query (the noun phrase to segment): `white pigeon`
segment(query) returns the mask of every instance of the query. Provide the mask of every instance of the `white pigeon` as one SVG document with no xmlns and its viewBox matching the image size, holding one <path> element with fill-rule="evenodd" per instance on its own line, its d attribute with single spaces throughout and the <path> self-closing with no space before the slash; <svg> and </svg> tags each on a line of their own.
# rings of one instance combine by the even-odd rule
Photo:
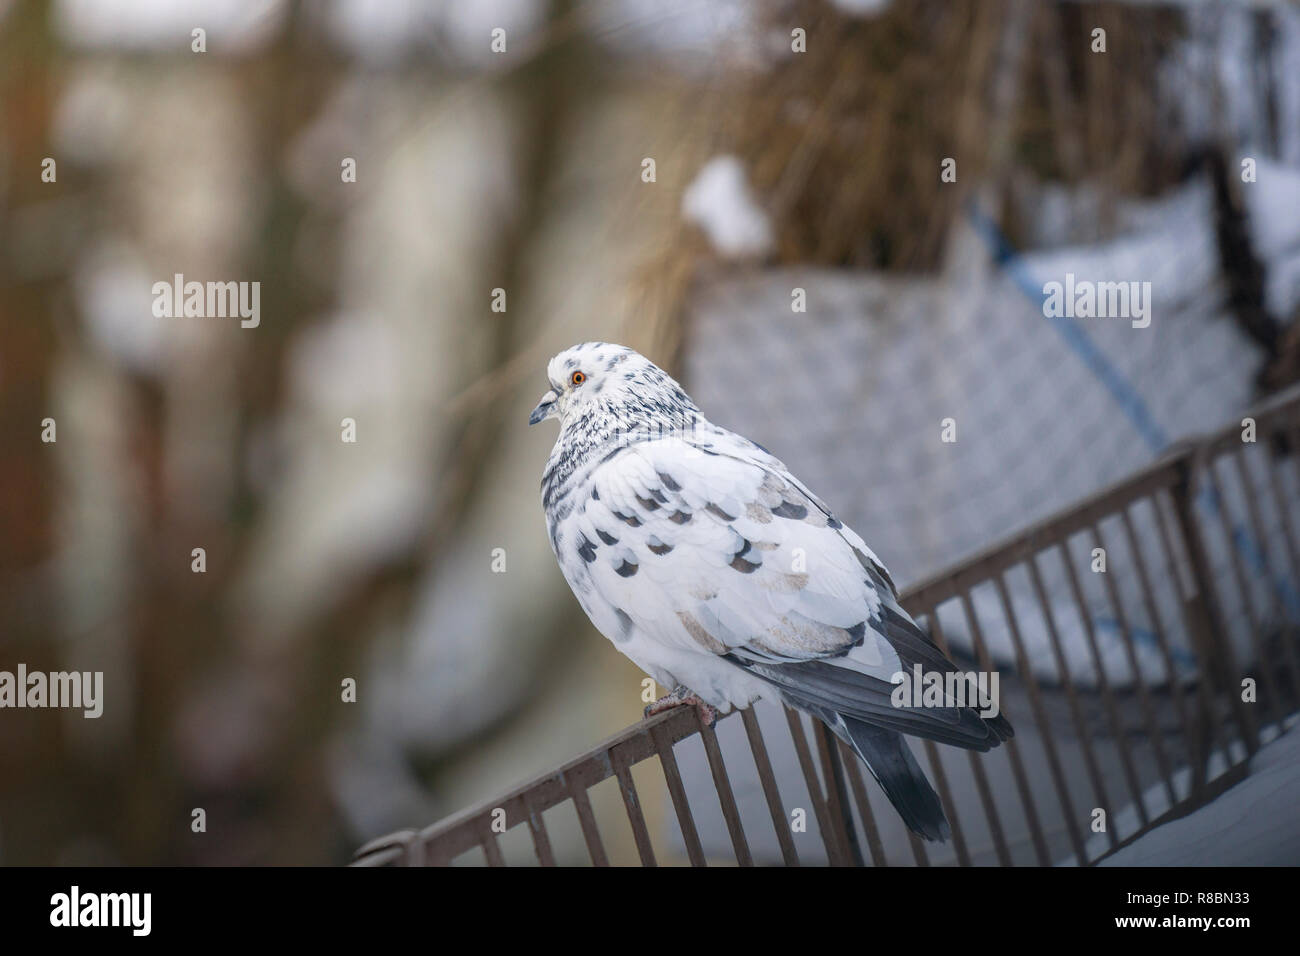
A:
<svg viewBox="0 0 1300 956">
<path fill-rule="evenodd" d="M 647 709 L 647 715 L 671 706 L 694 705 L 705 722 L 761 697 L 774 698 L 823 721 L 862 758 L 908 827 L 928 840 L 946 840 L 950 829 L 939 800 L 902 737 L 903 732 L 972 750 L 988 750 L 1013 734 L 1008 721 L 962 706 L 896 707 L 891 701 L 895 675 L 920 665 L 924 673 L 948 674 L 957 670 L 900 606 L 889 573 L 858 535 L 845 525 L 775 457 L 750 440 L 710 423 L 673 378 L 631 348 L 605 343 L 583 343 L 554 356 L 547 369 L 550 388 L 530 415 L 530 425 L 556 416 L 562 424 L 540 487 L 550 540 L 563 574 L 595 627 L 659 684 L 674 690 Z"/>
</svg>

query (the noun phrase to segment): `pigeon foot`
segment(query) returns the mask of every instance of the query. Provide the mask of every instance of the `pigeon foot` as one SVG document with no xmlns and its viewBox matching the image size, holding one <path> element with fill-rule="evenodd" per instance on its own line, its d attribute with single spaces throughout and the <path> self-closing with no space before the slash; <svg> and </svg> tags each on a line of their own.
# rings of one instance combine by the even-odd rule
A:
<svg viewBox="0 0 1300 956">
<path fill-rule="evenodd" d="M 687 688 L 679 684 L 672 692 L 647 705 L 644 711 L 644 716 L 648 718 L 671 708 L 682 706 L 694 706 L 702 725 L 710 727 L 717 721 L 717 712 L 715 708 L 708 704 Z"/>
</svg>

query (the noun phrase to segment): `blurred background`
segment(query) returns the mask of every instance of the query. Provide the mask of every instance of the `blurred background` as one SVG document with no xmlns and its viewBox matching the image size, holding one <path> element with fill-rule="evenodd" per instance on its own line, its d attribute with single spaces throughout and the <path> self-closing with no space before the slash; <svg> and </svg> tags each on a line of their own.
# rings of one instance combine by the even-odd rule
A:
<svg viewBox="0 0 1300 956">
<path fill-rule="evenodd" d="M 0 864 L 337 864 L 378 834 L 423 825 L 546 770 L 641 716 L 643 676 L 588 625 L 549 550 L 537 488 L 555 429 L 525 425 L 552 354 L 580 340 L 631 344 L 680 377 L 709 417 L 770 447 L 864 536 L 903 587 L 1151 461 L 1177 439 L 1229 423 L 1253 402 L 1300 379 L 1300 11 L 1288 3 L 809 0 L 0 0 L 0 669 L 103 671 L 105 712 L 0 710 Z M 1047 320 L 1041 287 L 1065 277 L 1152 282 L 1151 326 L 1113 319 Z M 260 282 L 260 321 L 154 315 L 152 286 L 179 274 L 192 281 Z M 581 850 L 574 827 L 551 835 L 563 860 Z M 938 442 L 945 417 L 957 421 L 958 442 Z"/>
</svg>

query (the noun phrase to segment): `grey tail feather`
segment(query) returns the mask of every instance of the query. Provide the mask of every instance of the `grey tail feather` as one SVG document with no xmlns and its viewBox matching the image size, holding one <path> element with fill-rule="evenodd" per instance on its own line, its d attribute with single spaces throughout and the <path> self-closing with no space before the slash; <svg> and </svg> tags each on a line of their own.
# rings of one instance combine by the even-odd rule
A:
<svg viewBox="0 0 1300 956">
<path fill-rule="evenodd" d="M 880 728 L 848 716 L 838 715 L 850 742 L 857 753 L 866 763 L 873 776 L 909 828 L 927 840 L 941 842 L 949 838 L 951 831 L 939 799 L 914 757 L 901 734 L 891 730 Z"/>
</svg>

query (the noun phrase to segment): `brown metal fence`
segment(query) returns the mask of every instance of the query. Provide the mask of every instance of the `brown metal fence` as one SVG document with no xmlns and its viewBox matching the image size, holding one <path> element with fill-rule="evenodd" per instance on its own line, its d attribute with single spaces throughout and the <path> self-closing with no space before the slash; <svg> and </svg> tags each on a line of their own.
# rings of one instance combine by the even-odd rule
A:
<svg viewBox="0 0 1300 956">
<path fill-rule="evenodd" d="M 1016 864 L 1093 863 L 1161 823 L 1192 811 L 1247 775 L 1249 757 L 1277 734 L 1300 705 L 1297 584 L 1300 580 L 1300 390 L 1292 389 L 1251 413 L 1256 441 L 1243 440 L 1245 423 L 1179 446 L 1139 473 L 905 591 L 901 602 L 941 647 L 982 670 L 1001 673 L 1001 702 L 1018 735 L 997 750 L 978 755 L 917 740 L 953 830 L 942 862 Z M 692 708 L 678 708 L 630 727 L 554 771 L 419 831 L 402 831 L 372 842 L 357 852 L 356 865 L 444 865 L 459 861 L 504 865 L 506 834 L 526 830 L 532 846 L 518 863 L 557 863 L 545 814 L 571 804 L 591 863 L 608 866 L 611 859 L 589 794 L 610 779 L 618 788 L 637 856 L 645 866 L 682 855 L 693 865 L 727 861 L 707 854 L 696 819 L 706 809 L 690 801 L 674 745 L 699 735 L 716 797 L 735 862 L 878 864 L 910 862 L 887 856 L 860 761 L 822 725 L 786 709 L 785 717 L 803 780 L 778 780 L 754 710 L 740 712 L 749 754 L 724 754 L 716 729 L 702 727 Z M 652 784 L 666 788 L 681 839 L 669 853 L 657 850 L 635 773 L 656 764 Z M 728 761 L 752 760 L 766 813 L 742 814 L 728 769 Z M 806 796 L 812 807 L 807 834 L 817 833 L 816 859 L 795 839 L 791 821 Z M 748 836 L 771 827 L 778 851 L 756 861 Z M 936 848 L 908 834 L 911 862 L 927 866 Z M 1098 547 L 1105 550 L 1105 573 L 1094 573 Z M 1254 699 L 1242 692 L 1245 680 L 1254 681 Z"/>
</svg>

